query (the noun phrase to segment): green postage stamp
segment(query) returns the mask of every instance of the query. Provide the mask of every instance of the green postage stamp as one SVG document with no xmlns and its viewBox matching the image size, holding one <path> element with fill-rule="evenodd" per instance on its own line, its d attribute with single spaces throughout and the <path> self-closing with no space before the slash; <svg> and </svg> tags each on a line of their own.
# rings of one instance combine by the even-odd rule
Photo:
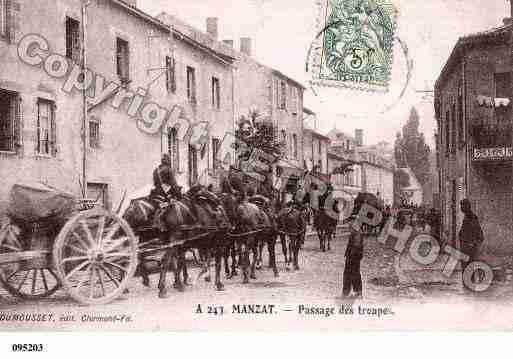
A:
<svg viewBox="0 0 513 359">
<path fill-rule="evenodd" d="M 387 91 L 392 69 L 393 58 L 394 36 L 396 24 L 397 10 L 390 0 L 318 0 L 319 13 L 317 26 L 318 30 L 310 60 L 310 69 L 312 76 L 312 83 L 319 86 L 346 87 L 374 91 Z"/>
</svg>

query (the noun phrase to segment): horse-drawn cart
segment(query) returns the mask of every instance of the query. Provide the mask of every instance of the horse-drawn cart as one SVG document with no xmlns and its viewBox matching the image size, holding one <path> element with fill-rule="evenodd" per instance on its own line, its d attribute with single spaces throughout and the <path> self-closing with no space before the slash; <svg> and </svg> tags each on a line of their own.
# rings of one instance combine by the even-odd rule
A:
<svg viewBox="0 0 513 359">
<path fill-rule="evenodd" d="M 138 262 L 138 241 L 133 231 L 125 220 L 114 213 L 101 209 L 84 210 L 74 197 L 50 187 L 39 185 L 14 185 L 11 194 L 11 201 L 9 209 L 9 221 L 0 228 L 0 285 L 14 296 L 26 299 L 40 299 L 50 296 L 63 286 L 71 297 L 83 304 L 102 304 L 110 302 L 123 294 L 136 270 Z"/>
</svg>

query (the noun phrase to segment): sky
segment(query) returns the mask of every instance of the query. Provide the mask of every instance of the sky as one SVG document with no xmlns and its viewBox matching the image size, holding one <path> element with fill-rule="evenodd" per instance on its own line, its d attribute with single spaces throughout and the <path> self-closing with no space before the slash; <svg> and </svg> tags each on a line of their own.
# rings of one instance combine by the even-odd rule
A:
<svg viewBox="0 0 513 359">
<path fill-rule="evenodd" d="M 391 0 L 398 10 L 396 35 L 408 48 L 407 58 L 396 40 L 392 74 L 388 93 L 370 93 L 355 90 L 316 88 L 315 94 L 310 88 L 305 93 L 304 105 L 318 114 L 317 128 L 322 134 L 336 128 L 350 134 L 357 128 L 363 129 L 365 134 L 365 144 L 373 144 L 383 140 L 393 142 L 396 134 L 404 125 L 413 106 L 418 110 L 421 118 L 420 128 L 429 144 L 433 146 L 433 135 L 436 128 L 432 98 L 419 91 L 433 90 L 434 84 L 459 37 L 501 25 L 502 19 L 510 15 L 509 0 Z M 317 0 L 138 0 L 138 6 L 153 16 L 163 11 L 173 14 L 199 29 L 205 30 L 206 17 L 218 17 L 220 39 L 234 39 L 237 48 L 241 37 L 251 37 L 253 41 L 253 55 L 255 59 L 282 72 L 307 86 L 311 76 L 305 72 L 307 51 L 316 34 Z M 413 63 L 412 76 L 404 95 L 400 98 L 400 93 L 406 85 L 407 59 Z"/>
</svg>

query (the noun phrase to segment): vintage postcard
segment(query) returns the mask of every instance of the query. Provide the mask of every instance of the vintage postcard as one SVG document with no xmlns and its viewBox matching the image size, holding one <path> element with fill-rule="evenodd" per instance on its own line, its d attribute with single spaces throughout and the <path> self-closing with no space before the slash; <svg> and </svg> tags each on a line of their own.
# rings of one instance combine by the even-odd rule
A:
<svg viewBox="0 0 513 359">
<path fill-rule="evenodd" d="M 513 7 L 503 0 L 238 0 L 86 0 L 0 0 L 0 331 L 163 331 L 244 331 L 473 330 L 509 330 L 513 328 L 513 86 Z M 19 342 L 11 351 L 39 351 L 39 347 Z"/>
</svg>

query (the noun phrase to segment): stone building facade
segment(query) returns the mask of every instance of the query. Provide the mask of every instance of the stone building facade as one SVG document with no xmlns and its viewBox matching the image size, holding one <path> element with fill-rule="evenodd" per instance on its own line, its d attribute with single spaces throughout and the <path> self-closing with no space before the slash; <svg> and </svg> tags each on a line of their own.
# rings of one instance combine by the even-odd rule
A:
<svg viewBox="0 0 513 359">
<path fill-rule="evenodd" d="M 393 182 L 394 164 L 382 149 L 386 147 L 385 142 L 372 146 L 364 146 L 364 134 L 362 129 L 355 129 L 355 137 L 351 136 L 337 129 L 334 129 L 327 134 L 332 142 L 331 149 L 334 153 L 355 163 L 353 172 L 347 176 L 350 177 L 355 176 L 354 180 L 355 186 L 350 186 L 346 189 L 356 195 L 360 191 L 373 193 L 374 195 L 378 194 L 385 204 L 393 205 L 393 195 L 394 197 Z"/>
<path fill-rule="evenodd" d="M 0 212 L 5 208 L 9 188 L 16 182 L 41 181 L 80 196 L 93 197 L 108 207 L 118 204 L 124 191 L 130 192 L 152 182 L 152 170 L 159 163 L 161 154 L 170 151 L 177 169 L 179 182 L 184 186 L 199 179 L 212 168 L 212 140 L 233 127 L 234 116 L 233 95 L 233 58 L 201 43 L 191 36 L 152 17 L 127 2 L 115 0 L 97 0 L 89 2 L 85 12 L 87 21 L 85 41 L 83 31 L 82 0 L 42 0 L 38 2 L 19 0 L 5 13 L 12 18 L 7 22 L 15 24 L 7 36 L 0 37 L 2 56 L 0 70 L 1 119 L 0 170 L 2 181 L 0 188 Z M 17 46 L 24 34 L 40 34 L 48 41 L 50 52 L 81 62 L 84 42 L 88 69 L 105 79 L 104 90 L 112 82 L 123 85 L 101 101 L 87 101 L 88 112 L 83 128 L 83 97 L 81 91 L 74 91 L 69 94 L 62 89 L 67 77 L 56 79 L 48 75 L 42 67 L 30 66 L 18 59 Z M 180 132 L 174 135 L 168 118 L 174 118 L 176 124 L 178 117 L 186 117 L 192 122 L 205 121 L 213 125 L 204 146 L 192 148 Z M 140 107 L 134 106 L 135 92 L 145 97 Z M 160 127 L 158 119 L 165 111 L 168 115 Z M 176 105 L 180 105 L 180 113 L 172 115 Z M 133 104 L 134 117 L 128 115 Z M 99 77 L 93 77 L 93 89 Z M 85 133 L 85 147 L 81 135 Z M 116 101 L 121 105 L 114 109 Z"/>
<path fill-rule="evenodd" d="M 216 163 L 220 152 L 232 152 L 233 136 L 224 141 L 227 133 L 233 133 L 239 117 L 255 110 L 274 125 L 276 136 L 282 136 L 286 150 L 286 157 L 280 167 L 301 168 L 303 163 L 303 86 L 282 73 L 255 61 L 251 55 L 251 39 L 242 37 L 240 51 L 235 50 L 231 41 L 218 41 L 218 19 L 207 18 L 206 32 L 196 29 L 177 18 L 164 13 L 155 18 L 138 9 L 135 1 L 111 0 L 91 0 L 85 11 L 85 23 L 82 14 L 82 0 L 42 0 L 35 3 L 27 0 L 0 1 L 5 8 L 0 13 L 0 152 L 0 213 L 4 212 L 10 187 L 16 182 L 43 182 L 75 194 L 98 200 L 107 207 L 116 207 L 125 192 L 131 193 L 152 183 L 152 173 L 163 153 L 170 153 L 179 184 L 186 189 L 193 183 L 212 183 L 218 175 Z M 49 52 L 67 57 L 69 66 L 75 61 L 80 70 L 84 47 L 87 70 L 105 80 L 102 84 L 95 75 L 86 96 L 99 95 L 86 103 L 87 113 L 84 120 L 83 92 L 75 90 L 70 93 L 63 90 L 66 76 L 56 79 L 48 75 L 42 67 L 30 66 L 18 59 L 17 46 L 24 34 L 40 34 L 48 42 Z M 197 137 L 190 138 L 191 130 Z"/>
<path fill-rule="evenodd" d="M 326 136 L 312 129 L 306 128 L 304 130 L 304 160 L 306 168 L 310 171 L 317 172 L 326 175 L 326 176 L 330 174 L 329 170 L 328 151 L 330 144 L 330 139 Z"/>
<path fill-rule="evenodd" d="M 437 145 L 440 198 L 444 237 L 457 245 L 457 235 L 463 218 L 458 203 L 464 198 L 469 198 L 475 212 L 481 221 L 485 238 L 485 250 L 503 253 L 513 250 L 513 199 L 512 194 L 513 176 L 511 139 L 512 127 L 511 95 L 512 91 L 511 70 L 512 59 L 510 40 L 513 29 L 510 19 L 506 19 L 504 26 L 492 30 L 466 36 L 459 39 L 437 81 L 435 89 L 435 109 L 438 127 Z"/>
<path fill-rule="evenodd" d="M 392 205 L 394 198 L 394 169 L 392 164 L 386 160 L 382 158 L 378 154 L 373 151 L 367 151 L 363 148 L 357 150 L 357 154 L 362 170 L 362 191 L 374 194 L 378 196 L 382 200 L 385 205 Z"/>
</svg>

